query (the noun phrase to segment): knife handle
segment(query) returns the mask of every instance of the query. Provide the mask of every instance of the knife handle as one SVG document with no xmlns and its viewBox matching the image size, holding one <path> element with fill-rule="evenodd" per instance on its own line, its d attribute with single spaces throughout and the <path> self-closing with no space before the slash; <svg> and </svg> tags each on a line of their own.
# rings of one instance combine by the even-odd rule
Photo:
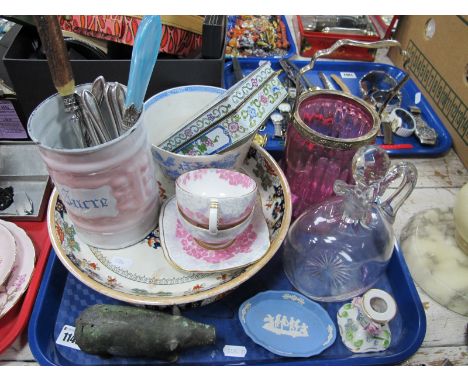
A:
<svg viewBox="0 0 468 382">
<path fill-rule="evenodd" d="M 232 66 L 236 83 L 242 80 L 244 77 L 238 58 L 235 56 L 233 56 L 232 59 Z"/>
<path fill-rule="evenodd" d="M 331 74 L 330 77 L 336 82 L 343 92 L 347 94 L 351 94 L 351 92 L 347 85 L 342 81 L 342 79 L 335 74 Z"/>
<path fill-rule="evenodd" d="M 387 150 L 394 150 L 409 149 L 413 149 L 415 145 L 411 144 L 381 144 L 380 147 Z"/>
<path fill-rule="evenodd" d="M 336 89 L 333 84 L 323 72 L 319 71 L 318 74 L 319 77 L 325 89 L 332 90 L 336 90 Z"/>
<path fill-rule="evenodd" d="M 63 37 L 57 16 L 51 15 L 45 16 L 34 16 L 37 28 L 48 62 L 49 67 L 54 85 L 61 96 L 68 96 L 74 93 L 75 89 L 75 84 L 68 54 Z"/>
<path fill-rule="evenodd" d="M 161 17 L 159 15 L 149 16 L 148 15 L 143 17 L 139 25 L 132 51 L 132 56 L 130 66 L 130 70 L 125 103 L 125 107 L 130 108 L 132 104 L 138 114 L 142 112 L 144 99 L 157 59 L 160 47 L 163 32 L 162 29 Z"/>
</svg>

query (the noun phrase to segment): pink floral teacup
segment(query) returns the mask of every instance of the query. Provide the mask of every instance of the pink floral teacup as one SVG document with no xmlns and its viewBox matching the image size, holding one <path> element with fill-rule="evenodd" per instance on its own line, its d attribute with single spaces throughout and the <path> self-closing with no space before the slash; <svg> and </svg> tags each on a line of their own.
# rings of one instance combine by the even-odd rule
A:
<svg viewBox="0 0 468 382">
<path fill-rule="evenodd" d="M 242 227 L 245 229 L 252 218 L 257 196 L 257 186 L 255 181 L 247 175 L 231 170 L 210 168 L 212 169 L 201 169 L 188 172 L 180 176 L 176 181 L 176 193 L 178 212 L 182 223 L 193 235 L 197 239 L 208 245 L 213 244 L 219 245 L 226 244 L 242 232 Z M 190 225 L 199 229 L 192 230 Z M 228 230 L 236 236 L 228 234 Z M 224 236 L 227 240 L 221 240 Z M 208 237 L 212 238 L 211 243 Z"/>
<path fill-rule="evenodd" d="M 248 228 L 252 221 L 254 215 L 255 207 L 249 216 L 240 223 L 229 228 L 218 230 L 215 234 L 211 233 L 209 229 L 201 227 L 186 219 L 178 208 L 178 219 L 182 226 L 195 240 L 198 244 L 205 248 L 214 250 L 219 249 L 223 249 L 229 247 L 236 239 L 239 236 Z"/>
</svg>

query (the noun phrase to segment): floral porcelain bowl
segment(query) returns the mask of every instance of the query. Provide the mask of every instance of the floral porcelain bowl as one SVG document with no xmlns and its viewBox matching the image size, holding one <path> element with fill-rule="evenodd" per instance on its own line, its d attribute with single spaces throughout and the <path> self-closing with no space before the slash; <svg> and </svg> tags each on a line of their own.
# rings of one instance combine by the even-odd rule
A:
<svg viewBox="0 0 468 382">
<path fill-rule="evenodd" d="M 192 233 L 194 237 L 209 246 L 227 245 L 231 242 L 243 231 L 242 227 L 246 228 L 246 221 L 251 222 L 257 196 L 257 184 L 253 179 L 246 175 L 233 170 L 219 169 L 200 169 L 185 173 L 178 178 L 175 185 L 178 210 L 182 222 L 188 231 Z"/>
<path fill-rule="evenodd" d="M 258 67 L 217 97 L 211 102 L 207 103 L 188 119 L 183 122 L 176 131 L 161 143 L 159 147 L 172 152 L 191 155 L 202 155 L 213 154 L 225 151 L 230 147 L 237 145 L 244 141 L 256 131 L 283 100 L 287 96 L 287 92 L 278 78 L 279 72 L 274 72 L 269 61 L 260 61 Z M 209 141 L 209 145 L 204 144 Z"/>
<path fill-rule="evenodd" d="M 240 168 L 249 150 L 253 135 L 250 136 L 225 152 L 211 155 L 187 155 L 179 154 L 162 149 L 159 145 L 176 132 L 179 127 L 201 109 L 227 90 L 211 86 L 191 85 L 169 89 L 156 94 L 145 102 L 144 109 L 144 122 L 148 132 L 148 137 L 152 147 L 153 160 L 158 164 L 165 175 L 174 180 L 183 173 L 200 168 L 218 168 L 231 169 Z M 210 138 L 198 144 L 197 151 L 202 152 L 207 151 L 214 143 Z M 237 128 L 233 124 L 232 129 Z"/>
</svg>

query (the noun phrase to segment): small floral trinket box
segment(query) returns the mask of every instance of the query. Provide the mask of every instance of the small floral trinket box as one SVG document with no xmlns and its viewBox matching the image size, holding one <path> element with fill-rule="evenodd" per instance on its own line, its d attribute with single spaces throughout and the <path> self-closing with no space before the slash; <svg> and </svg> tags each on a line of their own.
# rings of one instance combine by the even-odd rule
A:
<svg viewBox="0 0 468 382">
<path fill-rule="evenodd" d="M 396 304 L 394 299 L 387 292 L 377 289 L 371 289 L 361 297 L 356 297 L 349 303 L 344 304 L 338 311 L 337 316 L 337 320 L 341 337 L 343 342 L 348 349 L 354 353 L 380 352 L 385 350 L 391 345 L 391 332 L 388 323 L 396 315 Z"/>
</svg>

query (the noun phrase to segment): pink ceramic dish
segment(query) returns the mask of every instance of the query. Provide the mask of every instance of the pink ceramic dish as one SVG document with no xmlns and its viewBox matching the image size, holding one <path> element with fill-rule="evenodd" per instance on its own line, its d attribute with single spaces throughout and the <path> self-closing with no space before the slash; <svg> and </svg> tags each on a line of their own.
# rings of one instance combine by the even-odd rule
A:
<svg viewBox="0 0 468 382">
<path fill-rule="evenodd" d="M 35 251 L 33 243 L 25 231 L 13 223 L 0 220 L 0 230 L 7 229 L 14 238 L 16 245 L 16 258 L 11 273 L 4 285 L 0 286 L 0 318 L 10 311 L 19 300 L 27 289 L 33 273 L 35 261 Z"/>
<path fill-rule="evenodd" d="M 11 272 L 15 261 L 16 255 L 16 245 L 15 240 L 13 236 L 8 229 L 0 224 L 0 285 L 1 287 L 7 279 Z M 0 219 L 0 223 L 3 221 Z"/>
<path fill-rule="evenodd" d="M 160 222 L 161 245 L 167 259 L 176 267 L 188 272 L 208 273 L 215 272 L 228 272 L 244 267 L 257 261 L 265 255 L 270 245 L 270 240 L 268 226 L 262 211 L 261 202 L 255 207 L 252 219 L 246 220 L 247 224 L 237 236 L 232 244 L 225 248 L 213 250 L 199 244 L 194 233 L 186 229 L 182 219 L 178 215 L 176 201 L 173 197 L 163 205 L 161 211 Z M 188 227 L 193 229 L 193 225 Z"/>
</svg>

